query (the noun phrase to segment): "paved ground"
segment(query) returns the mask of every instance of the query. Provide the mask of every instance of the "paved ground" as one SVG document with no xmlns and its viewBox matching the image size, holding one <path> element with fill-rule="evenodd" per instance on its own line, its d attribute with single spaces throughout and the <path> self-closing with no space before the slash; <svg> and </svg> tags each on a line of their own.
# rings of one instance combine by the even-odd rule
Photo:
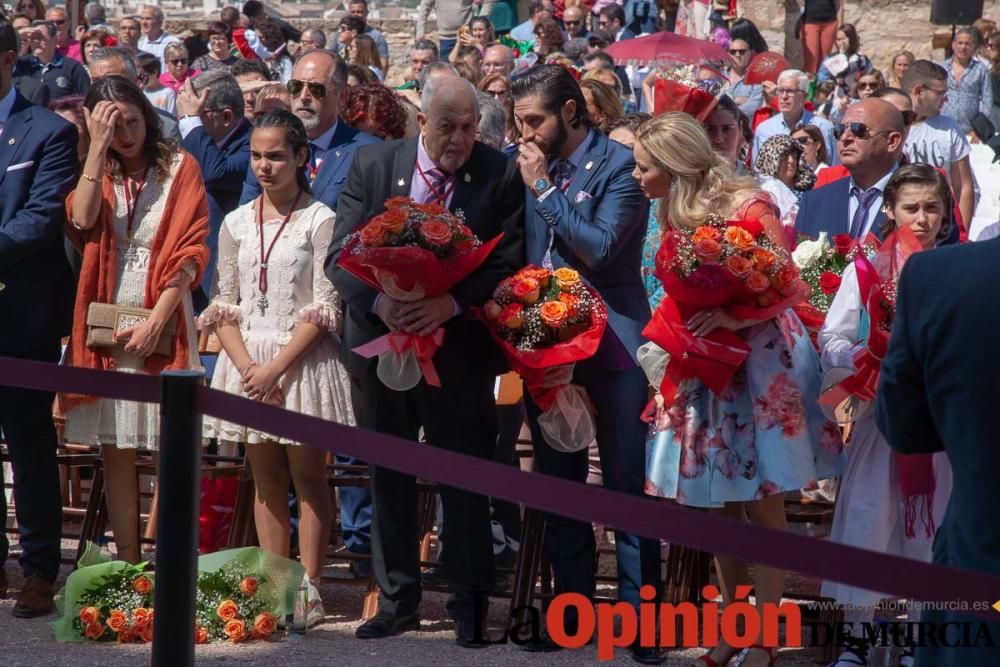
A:
<svg viewBox="0 0 1000 667">
<path fill-rule="evenodd" d="M 277 665 L 333 664 L 354 666 L 399 665 L 489 666 L 498 665 L 564 665 L 599 664 L 594 647 L 545 655 L 524 653 L 512 645 L 496 646 L 474 651 L 460 648 L 454 642 L 453 627 L 445 612 L 444 594 L 426 593 L 422 607 L 423 631 L 380 641 L 355 640 L 353 633 L 359 624 L 363 597 L 363 587 L 343 582 L 325 582 L 322 591 L 328 616 L 323 624 L 309 631 L 305 637 L 237 645 L 219 644 L 197 647 L 196 657 L 199 664 L 234 664 Z M 6 667 L 48 665 L 71 667 L 87 665 L 133 665 L 149 663 L 149 646 L 82 643 L 59 644 L 54 640 L 47 623 L 53 618 L 26 620 L 14 619 L 10 613 L 14 601 L 0 600 L 0 663 Z M 784 666 L 815 665 L 809 649 L 788 649 L 781 652 L 780 664 Z M 507 606 L 503 599 L 491 605 L 490 623 L 493 628 L 503 628 Z M 672 651 L 668 665 L 673 666 L 688 665 L 700 650 Z M 19 568 L 13 560 L 7 563 L 6 571 L 14 591 L 20 584 Z M 619 652 L 614 662 L 605 664 L 634 665 L 626 652 Z"/>
</svg>

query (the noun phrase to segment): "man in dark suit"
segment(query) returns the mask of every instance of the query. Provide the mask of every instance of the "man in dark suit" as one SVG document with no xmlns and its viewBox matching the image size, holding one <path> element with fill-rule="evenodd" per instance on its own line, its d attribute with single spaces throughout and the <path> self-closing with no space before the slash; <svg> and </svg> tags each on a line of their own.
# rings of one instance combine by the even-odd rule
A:
<svg viewBox="0 0 1000 667">
<path fill-rule="evenodd" d="M 482 324 L 466 316 L 467 311 L 488 301 L 497 284 L 523 263 L 523 189 L 514 164 L 498 152 L 474 141 L 479 118 L 475 92 L 470 83 L 457 77 L 429 78 L 423 93 L 423 111 L 417 116 L 422 132 L 419 138 L 363 147 L 356 153 L 338 206 L 334 237 L 325 270 L 348 305 L 342 340 L 342 357 L 352 378 L 353 396 L 361 427 L 416 441 L 421 426 L 428 445 L 490 459 L 496 446 L 497 420 L 493 391 L 497 351 Z M 504 233 L 503 239 L 482 265 L 447 294 L 401 304 L 365 285 L 336 265 L 345 237 L 383 209 L 386 198 L 408 196 L 419 202 L 439 203 L 454 211 L 463 211 L 467 225 L 484 242 Z M 372 545 L 374 572 L 381 590 L 378 614 L 357 629 L 358 638 L 379 638 L 418 628 L 421 591 L 416 518 L 415 478 L 380 467 L 371 471 L 374 502 Z M 440 487 L 448 536 L 444 565 L 455 591 L 447 606 L 457 625 L 457 642 L 463 646 L 475 646 L 473 595 L 491 590 L 495 584 L 488 498 L 449 487 Z M 395 330 L 427 335 L 443 325 L 445 339 L 433 361 L 442 381 L 439 389 L 422 382 L 407 392 L 387 389 L 377 377 L 375 361 L 363 358 L 351 350 Z"/>
<path fill-rule="evenodd" d="M 617 4 L 611 4 L 605 6 L 598 12 L 597 19 L 598 28 L 611 34 L 616 42 L 637 37 L 636 33 L 626 26 L 626 21 L 625 12 L 622 6 Z"/>
<path fill-rule="evenodd" d="M 355 152 L 359 147 L 379 142 L 376 138 L 352 128 L 338 118 L 347 88 L 347 65 L 340 56 L 328 51 L 313 51 L 302 57 L 296 65 L 288 85 L 292 100 L 292 110 L 303 122 L 310 142 L 311 158 L 307 166 L 314 196 L 335 211 Z M 360 554 L 370 554 L 371 494 L 368 488 L 342 487 L 338 491 L 343 542 L 350 551 Z M 248 170 L 240 199 L 242 205 L 261 195 L 261 188 L 252 170 Z M 369 572 L 367 560 L 354 560 L 351 568 L 356 576 L 367 577 Z M 359 463 L 352 458 L 337 456 L 337 463 L 347 465 Z"/>
<path fill-rule="evenodd" d="M 1000 238 L 981 243 L 941 248 L 915 255 L 908 260 L 899 282 L 893 333 L 882 367 L 877 407 L 877 421 L 891 448 L 906 455 L 946 451 L 953 472 L 953 491 L 934 543 L 933 562 L 996 575 L 1000 572 L 1000 524 L 995 517 L 995 509 L 1000 503 L 1000 492 L 995 476 L 1000 467 L 1000 449 L 996 445 L 996 407 L 1000 402 L 1000 388 L 995 379 L 995 371 L 1000 368 L 1000 350 L 995 341 L 1000 325 L 1000 311 L 983 305 L 995 303 L 995 286 L 1000 280 Z M 1000 650 L 981 645 L 975 648 L 917 647 L 916 660 L 917 667 L 1000 667 Z M 950 610 L 925 610 L 921 621 L 939 624 L 964 621 L 973 623 L 971 636 L 979 636 L 981 619 Z M 1000 637 L 1000 623 L 994 621 L 987 625 L 994 642 Z M 984 591 L 983 598 L 991 605 L 998 596 L 998 591 Z"/>
<path fill-rule="evenodd" d="M 804 196 L 796 218 L 796 231 L 814 239 L 823 231 L 830 235 L 849 234 L 852 238 L 863 239 L 870 231 L 880 238 L 885 217 L 882 211 L 882 194 L 886 185 L 898 166 L 903 147 L 905 126 L 902 114 L 891 104 L 881 99 L 869 98 L 856 103 L 846 110 L 842 124 L 836 125 L 838 154 L 851 176 L 809 192 Z"/>
<path fill-rule="evenodd" d="M 12 86 L 12 72 L 18 51 L 17 36 L 9 22 L 0 20 L 0 285 L 0 311 L 8 325 L 0 328 L 0 356 L 58 363 L 61 354 L 60 341 L 70 330 L 73 294 L 72 279 L 63 244 L 62 228 L 65 222 L 65 198 L 73 186 L 78 168 L 76 127 L 48 111 L 28 103 Z M 18 617 L 34 617 L 49 613 L 53 606 L 53 585 L 60 567 L 61 504 L 56 456 L 57 439 L 52 417 L 53 393 L 0 387 L 0 427 L 7 442 L 14 474 L 14 495 L 22 555 L 20 560 L 25 580 L 12 613 Z M 5 532 L 0 531 L 0 565 L 7 560 L 9 545 Z M 0 593 L 6 594 L 7 582 L 0 568 Z M 0 493 L 0 516 L 6 516 L 4 497 Z"/>
<path fill-rule="evenodd" d="M 238 83 L 228 72 L 214 69 L 186 82 L 177 99 L 182 147 L 197 159 L 201 168 L 208 197 L 210 233 L 206 242 L 211 252 L 211 259 L 204 272 L 201 287 L 202 307 L 211 292 L 217 258 L 218 237 L 224 217 L 238 207 L 243 180 L 249 168 L 250 154 L 250 124 L 244 117 L 244 98 Z"/>
<path fill-rule="evenodd" d="M 645 447 L 647 426 L 639 419 L 648 400 L 647 380 L 635 357 L 644 341 L 641 333 L 651 314 L 640 270 L 642 249 L 648 218 L 648 203 L 632 175 L 635 165 L 631 151 L 591 127 L 580 87 L 565 69 L 555 65 L 537 66 L 513 80 L 514 114 L 522 133 L 517 166 L 529 191 L 525 233 L 528 264 L 573 268 L 601 294 L 608 306 L 608 327 L 595 357 L 576 364 L 573 381 L 585 387 L 592 402 L 599 407 L 596 417 L 597 439 L 605 486 L 634 495 L 643 495 L 645 480 Z M 546 527 L 546 547 L 556 572 L 556 593 L 571 592 L 594 596 L 595 539 L 590 525 L 550 514 Z M 616 530 L 620 598 L 638 608 L 640 585 L 659 585 L 659 542 Z M 547 444 L 538 424 L 539 407 L 526 396 L 526 405 L 533 437 L 536 468 L 542 473 L 584 482 L 588 473 L 587 450 L 562 454 Z M 641 662 L 663 662 L 656 651 L 635 646 L 632 655 Z M 568 615 L 567 625 L 574 629 L 578 618 Z"/>
</svg>

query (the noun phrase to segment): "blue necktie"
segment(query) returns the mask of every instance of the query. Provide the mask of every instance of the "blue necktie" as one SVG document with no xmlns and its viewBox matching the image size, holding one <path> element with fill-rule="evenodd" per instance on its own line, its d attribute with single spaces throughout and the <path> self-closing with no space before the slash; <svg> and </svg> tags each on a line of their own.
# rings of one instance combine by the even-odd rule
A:
<svg viewBox="0 0 1000 667">
<path fill-rule="evenodd" d="M 850 231 L 850 235 L 852 239 L 859 239 L 864 231 L 866 224 L 870 207 L 875 200 L 882 192 L 877 188 L 873 187 L 863 191 L 854 186 L 850 194 L 858 200 L 858 207 L 852 219 Z"/>
</svg>

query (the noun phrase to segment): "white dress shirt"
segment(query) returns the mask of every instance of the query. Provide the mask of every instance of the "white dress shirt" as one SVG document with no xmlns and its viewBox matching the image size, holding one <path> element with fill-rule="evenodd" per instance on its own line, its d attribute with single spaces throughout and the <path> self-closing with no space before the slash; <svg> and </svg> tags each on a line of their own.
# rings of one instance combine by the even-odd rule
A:
<svg viewBox="0 0 1000 667">
<path fill-rule="evenodd" d="M 876 188 L 880 191 L 880 196 L 876 197 L 869 207 L 868 214 L 865 225 L 859 238 L 863 240 L 872 229 L 875 219 L 882 207 L 883 201 L 882 194 L 889 180 L 898 168 L 898 163 L 876 183 L 872 187 Z M 859 204 L 858 199 L 852 194 L 855 187 L 857 187 L 852 177 L 850 177 L 849 196 L 849 206 L 847 222 L 849 229 Z"/>
</svg>

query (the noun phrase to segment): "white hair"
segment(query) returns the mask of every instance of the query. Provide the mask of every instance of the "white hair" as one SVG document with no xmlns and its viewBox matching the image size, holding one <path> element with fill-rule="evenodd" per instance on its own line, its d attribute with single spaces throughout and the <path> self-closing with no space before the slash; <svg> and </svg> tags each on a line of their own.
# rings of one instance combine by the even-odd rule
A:
<svg viewBox="0 0 1000 667">
<path fill-rule="evenodd" d="M 424 84 L 421 91 L 421 113 L 428 115 L 433 106 L 437 88 L 443 81 L 447 81 L 450 85 L 454 85 L 467 90 L 475 105 L 476 95 L 476 91 L 472 84 L 466 80 L 457 76 L 429 77 Z M 445 93 L 454 92 L 454 88 L 449 92 L 446 88 Z M 476 108 L 478 112 L 478 104 Z"/>
<path fill-rule="evenodd" d="M 780 73 L 776 80 L 777 82 L 787 78 L 794 78 L 798 81 L 797 85 L 800 90 L 807 92 L 809 87 L 809 77 L 802 71 L 795 69 L 786 69 Z"/>
</svg>

